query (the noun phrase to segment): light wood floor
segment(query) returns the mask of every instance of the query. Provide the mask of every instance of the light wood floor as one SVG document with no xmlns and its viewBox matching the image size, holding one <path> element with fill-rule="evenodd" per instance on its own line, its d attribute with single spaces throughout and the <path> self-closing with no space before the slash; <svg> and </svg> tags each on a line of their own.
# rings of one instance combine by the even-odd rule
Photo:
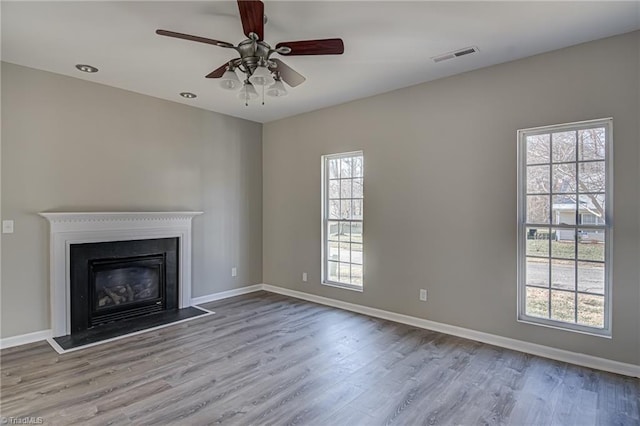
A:
<svg viewBox="0 0 640 426">
<path fill-rule="evenodd" d="M 454 425 L 497 424 L 520 425 L 570 424 L 575 425 L 640 425 L 640 385 L 638 380 L 545 359 L 269 293 L 261 292 L 204 305 L 218 314 L 61 356 L 43 342 L 5 350 L 1 354 L 1 414 L 6 417 L 41 416 L 47 424 L 169 424 L 195 425 L 208 424 L 257 425 Z"/>
</svg>

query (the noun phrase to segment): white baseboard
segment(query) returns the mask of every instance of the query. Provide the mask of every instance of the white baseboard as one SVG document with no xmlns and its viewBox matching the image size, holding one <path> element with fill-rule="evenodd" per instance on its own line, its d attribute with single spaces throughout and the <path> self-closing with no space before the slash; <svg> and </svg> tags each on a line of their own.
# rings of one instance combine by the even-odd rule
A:
<svg viewBox="0 0 640 426">
<path fill-rule="evenodd" d="M 333 299 L 267 284 L 257 284 L 236 289 L 216 293 L 190 299 L 193 306 L 262 290 L 313 302 L 379 318 L 456 336 L 534 355 L 595 369 L 607 371 L 628 376 L 640 378 L 640 365 L 630 364 L 532 343 L 437 322 Z M 0 339 L 0 348 L 7 348 L 48 339 L 53 335 L 50 329 L 36 332 Z"/>
<path fill-rule="evenodd" d="M 47 340 L 55 343 L 51 345 L 60 353 L 69 352 L 59 348 L 52 339 L 52 330 L 44 330 L 36 332 L 4 338 L 0 338 L 0 349 L 8 348 L 40 341 Z M 253 292 L 262 290 L 262 284 L 258 284 L 211 294 L 191 299 L 191 306 L 194 306 L 213 301 L 228 298 Z M 178 322 L 170 324 L 172 325 Z"/>
<path fill-rule="evenodd" d="M 224 299 L 258 291 L 263 290 L 263 284 L 256 284 L 226 291 L 211 294 L 203 296 L 197 297 L 191 299 L 191 305 L 194 306 L 218 300 Z"/>
<path fill-rule="evenodd" d="M 640 366 L 555 348 L 464 328 L 365 306 L 346 302 L 267 284 L 262 284 L 263 290 L 317 303 L 367 315 L 396 322 L 460 337 L 500 347 L 595 369 L 607 371 L 628 376 L 640 378 Z"/>
<path fill-rule="evenodd" d="M 36 342 L 48 339 L 52 336 L 52 330 L 43 330 L 35 332 L 14 336 L 8 337 L 0 339 L 0 349 L 3 349 L 17 346 Z"/>
</svg>

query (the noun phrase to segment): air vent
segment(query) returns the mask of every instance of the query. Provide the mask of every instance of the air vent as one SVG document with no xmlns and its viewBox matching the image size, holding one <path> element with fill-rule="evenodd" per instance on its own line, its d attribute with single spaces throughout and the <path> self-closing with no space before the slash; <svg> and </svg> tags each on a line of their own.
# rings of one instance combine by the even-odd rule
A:
<svg viewBox="0 0 640 426">
<path fill-rule="evenodd" d="M 473 46 L 474 47 L 469 47 L 465 48 L 452 52 L 447 53 L 433 57 L 432 58 L 435 63 L 441 62 L 447 60 L 452 59 L 463 56 L 478 52 L 479 51 L 477 47 Z"/>
</svg>

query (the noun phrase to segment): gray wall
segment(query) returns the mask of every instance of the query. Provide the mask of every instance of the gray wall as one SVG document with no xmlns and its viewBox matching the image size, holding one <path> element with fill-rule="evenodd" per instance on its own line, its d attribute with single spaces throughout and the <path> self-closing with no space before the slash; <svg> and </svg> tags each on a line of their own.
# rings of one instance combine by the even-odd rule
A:
<svg viewBox="0 0 640 426">
<path fill-rule="evenodd" d="M 64 76 L 2 63 L 2 219 L 15 219 L 15 233 L 2 235 L 1 337 L 6 337 L 49 328 L 48 221 L 36 214 L 41 211 L 136 211 L 203 210 L 205 215 L 194 218 L 193 297 L 262 282 L 262 167 L 261 124 L 251 122 Z M 238 277 L 230 278 L 232 266 L 238 266 Z"/>
<path fill-rule="evenodd" d="M 263 278 L 266 283 L 490 333 L 624 362 L 640 364 L 639 206 L 638 200 L 639 154 L 638 102 L 639 66 L 639 32 L 577 46 L 428 83 L 266 124 L 263 128 L 264 235 Z M 516 322 L 516 133 L 518 129 L 612 116 L 614 120 L 614 156 L 613 339 L 606 339 Z M 320 155 L 361 149 L 365 156 L 365 291 L 360 293 L 320 285 L 321 256 Z M 428 288 L 429 302 L 423 303 L 418 300 L 419 288 Z M 301 272 L 309 272 L 309 283 L 301 283 Z"/>
</svg>

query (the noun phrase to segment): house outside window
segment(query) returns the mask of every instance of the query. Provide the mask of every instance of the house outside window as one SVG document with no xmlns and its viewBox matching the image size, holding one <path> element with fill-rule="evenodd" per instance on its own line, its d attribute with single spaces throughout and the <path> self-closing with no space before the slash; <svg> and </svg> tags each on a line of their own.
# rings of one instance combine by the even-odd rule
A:
<svg viewBox="0 0 640 426">
<path fill-rule="evenodd" d="M 611 334 L 611 294 L 612 172 L 611 160 L 612 138 L 612 119 L 601 119 L 518 131 L 518 321 L 606 336 Z"/>
<path fill-rule="evenodd" d="M 364 282 L 363 277 L 364 258 L 363 243 L 363 216 L 364 160 L 362 151 L 322 156 L 322 174 L 323 178 L 322 199 L 322 283 L 327 285 L 336 286 L 353 290 L 362 291 Z"/>
</svg>

